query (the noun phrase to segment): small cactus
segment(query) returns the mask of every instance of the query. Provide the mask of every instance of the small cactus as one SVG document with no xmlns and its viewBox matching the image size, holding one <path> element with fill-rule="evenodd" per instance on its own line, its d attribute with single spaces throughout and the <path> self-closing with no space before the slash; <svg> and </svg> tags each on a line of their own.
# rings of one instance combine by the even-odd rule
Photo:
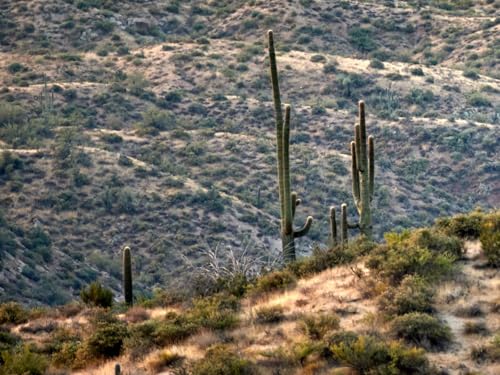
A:
<svg viewBox="0 0 500 375">
<path fill-rule="evenodd" d="M 116 363 L 115 366 L 115 375 L 119 375 L 123 374 L 121 372 L 121 367 L 119 363 Z"/>
<path fill-rule="evenodd" d="M 291 191 L 289 156 L 290 116 L 291 109 L 290 105 L 285 105 L 285 117 L 283 118 L 275 51 L 274 46 L 273 32 L 268 30 L 269 54 L 271 78 L 273 93 L 273 99 L 275 110 L 277 149 L 278 177 L 281 219 L 281 232 L 283 255 L 285 262 L 291 262 L 296 259 L 294 239 L 306 235 L 310 228 L 313 220 L 311 216 L 307 217 L 306 223 L 299 229 L 293 229 L 293 221 L 295 214 L 296 207 L 302 202 L 297 198 L 297 194 Z"/>
<path fill-rule="evenodd" d="M 131 257 L 131 252 L 128 246 L 123 249 L 123 290 L 125 299 L 125 303 L 130 306 L 133 304 L 132 276 Z"/>
</svg>

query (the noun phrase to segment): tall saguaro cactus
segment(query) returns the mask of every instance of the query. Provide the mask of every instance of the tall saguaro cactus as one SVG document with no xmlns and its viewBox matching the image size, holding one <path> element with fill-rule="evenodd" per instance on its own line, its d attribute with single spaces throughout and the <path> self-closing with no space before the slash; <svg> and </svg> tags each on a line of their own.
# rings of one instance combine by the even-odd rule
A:
<svg viewBox="0 0 500 375">
<path fill-rule="evenodd" d="M 329 240 L 330 242 L 330 247 L 333 248 L 337 245 L 338 242 L 337 237 L 337 229 L 336 214 L 336 210 L 334 206 L 332 206 L 331 205 L 329 214 L 330 230 Z"/>
<path fill-rule="evenodd" d="M 122 269 L 123 275 L 123 290 L 126 304 L 131 306 L 133 303 L 132 275 L 131 258 L 131 252 L 128 246 L 123 249 L 123 265 Z"/>
<path fill-rule="evenodd" d="M 285 105 L 285 117 L 283 118 L 275 51 L 274 46 L 273 32 L 269 29 L 268 34 L 270 67 L 276 125 L 277 161 L 278 170 L 279 192 L 281 219 L 281 234 L 283 255 L 285 262 L 290 262 L 296 260 L 294 239 L 306 235 L 310 228 L 313 220 L 311 216 L 308 217 L 304 226 L 298 229 L 293 229 L 293 221 L 295 214 L 296 207 L 302 202 L 297 198 L 297 194 L 291 192 L 289 157 L 290 117 L 291 110 L 290 105 Z"/>
<path fill-rule="evenodd" d="M 354 200 L 359 216 L 359 221 L 358 226 L 362 235 L 370 239 L 372 235 L 371 200 L 372 201 L 374 189 L 374 140 L 372 136 L 366 137 L 365 106 L 364 101 L 359 101 L 359 122 L 355 126 L 355 140 L 351 142 L 351 151 L 352 163 L 351 167 L 352 181 L 352 191 Z"/>
</svg>

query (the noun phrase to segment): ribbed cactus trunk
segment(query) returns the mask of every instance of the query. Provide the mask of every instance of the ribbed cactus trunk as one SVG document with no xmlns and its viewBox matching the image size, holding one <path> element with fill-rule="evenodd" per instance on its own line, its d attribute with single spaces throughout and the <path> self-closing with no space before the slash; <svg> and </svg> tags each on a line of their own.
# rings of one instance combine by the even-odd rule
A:
<svg viewBox="0 0 500 375">
<path fill-rule="evenodd" d="M 330 248 L 334 248 L 338 244 L 337 233 L 336 211 L 335 207 L 331 205 L 330 210 L 329 220 L 330 226 L 330 233 L 329 238 Z"/>
<path fill-rule="evenodd" d="M 125 247 L 123 251 L 123 290 L 125 299 L 125 303 L 130 306 L 134 305 L 133 304 L 133 300 L 132 277 L 131 256 L 131 252 L 129 247 Z"/>
<path fill-rule="evenodd" d="M 366 138 L 365 105 L 363 101 L 359 101 L 359 123 L 355 125 L 355 141 L 351 142 L 351 151 L 352 163 L 351 167 L 352 181 L 352 191 L 354 200 L 359 216 L 359 228 L 362 235 L 371 240 L 372 233 L 371 200 L 372 202 L 374 187 L 374 141 L 372 136 Z"/>
<path fill-rule="evenodd" d="M 286 263 L 292 262 L 296 259 L 295 244 L 294 239 L 306 235 L 308 232 L 312 223 L 312 216 L 308 217 L 303 227 L 296 230 L 292 227 L 296 208 L 301 202 L 296 193 L 291 192 L 289 157 L 290 117 L 291 110 L 290 105 L 285 105 L 285 119 L 283 116 L 279 85 L 275 51 L 274 45 L 273 32 L 269 30 L 268 35 L 271 81 L 272 85 L 276 124 L 277 162 L 279 190 L 281 221 L 281 233 L 283 257 Z"/>
<path fill-rule="evenodd" d="M 344 202 L 341 206 L 341 241 L 342 245 L 343 245 L 347 244 L 348 240 L 348 227 L 349 227 L 347 219 L 347 206 Z"/>
</svg>

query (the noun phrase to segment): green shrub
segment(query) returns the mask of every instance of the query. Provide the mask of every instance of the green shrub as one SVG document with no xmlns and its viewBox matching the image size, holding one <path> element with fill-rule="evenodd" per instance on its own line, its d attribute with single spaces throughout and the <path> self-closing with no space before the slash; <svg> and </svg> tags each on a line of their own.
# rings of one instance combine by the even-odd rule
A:
<svg viewBox="0 0 500 375">
<path fill-rule="evenodd" d="M 410 71 L 411 74 L 417 76 L 424 76 L 424 73 L 422 69 L 423 68 L 417 67 L 413 68 Z"/>
<path fill-rule="evenodd" d="M 423 350 L 414 348 L 406 348 L 397 342 L 386 343 L 378 339 L 371 336 L 360 336 L 353 340 L 351 339 L 345 342 L 340 342 L 333 345 L 330 348 L 334 359 L 345 365 L 353 368 L 361 374 L 427 374 L 431 373 L 431 368 Z"/>
<path fill-rule="evenodd" d="M 480 239 L 482 247 L 483 252 L 487 259 L 489 264 L 495 267 L 500 267 L 500 212 L 499 212 L 486 216 L 481 228 Z"/>
<path fill-rule="evenodd" d="M 26 114 L 24 110 L 20 106 L 16 105 L 6 102 L 0 101 L 0 127 L 3 127 L 9 124 L 17 124 L 22 121 Z"/>
<path fill-rule="evenodd" d="M 197 299 L 193 302 L 193 306 L 187 313 L 188 320 L 206 328 L 223 330 L 234 327 L 238 322 L 238 316 L 236 313 L 239 307 L 239 303 L 236 297 L 224 294 L 218 294 L 213 296 Z"/>
<path fill-rule="evenodd" d="M 144 134 L 155 135 L 159 133 L 159 131 L 170 130 L 174 128 L 176 123 L 176 119 L 174 115 L 170 112 L 165 110 L 158 110 L 154 108 L 149 108 L 143 115 L 143 120 L 138 126 L 140 133 Z"/>
<path fill-rule="evenodd" d="M 468 214 L 463 214 L 457 215 L 452 217 L 440 218 L 436 220 L 436 226 L 447 234 L 456 236 L 461 238 L 474 239 L 479 238 L 484 217 L 484 213 L 476 211 Z"/>
<path fill-rule="evenodd" d="M 262 324 L 268 324 L 281 322 L 285 318 L 283 306 L 272 306 L 268 307 L 264 306 L 256 310 L 255 315 L 255 322 Z"/>
<path fill-rule="evenodd" d="M 106 307 L 111 307 L 113 302 L 113 295 L 112 291 L 103 287 L 99 282 L 95 281 L 83 289 L 81 291 L 80 296 L 82 300 L 85 304 L 93 306 Z"/>
<path fill-rule="evenodd" d="M 459 238 L 447 235 L 435 230 L 423 228 L 413 231 L 409 239 L 409 243 L 412 243 L 419 247 L 426 248 L 434 252 L 450 254 L 459 259 L 463 254 L 463 245 Z"/>
<path fill-rule="evenodd" d="M 479 74 L 475 71 L 473 70 L 467 70 L 463 72 L 463 76 L 467 78 L 469 78 L 473 80 L 477 80 L 479 78 Z"/>
<path fill-rule="evenodd" d="M 391 330 L 395 337 L 403 339 L 409 343 L 423 347 L 428 350 L 438 350 L 446 348 L 452 340 L 452 336 L 450 328 L 436 318 L 425 313 L 413 312 L 397 317 L 392 321 Z"/>
<path fill-rule="evenodd" d="M 359 27 L 355 27 L 350 29 L 348 34 L 349 36 L 349 40 L 352 45 L 359 50 L 363 52 L 367 52 L 375 50 L 377 47 L 375 42 L 373 41 L 372 36 L 373 35 L 371 30 Z"/>
<path fill-rule="evenodd" d="M 25 66 L 20 63 L 15 62 L 8 65 L 7 70 L 9 73 L 14 74 L 19 72 L 26 71 L 27 69 Z"/>
<path fill-rule="evenodd" d="M 48 367 L 48 362 L 45 356 L 36 353 L 28 346 L 23 346 L 12 352 L 2 352 L 1 357 L 4 365 L 0 367 L 0 374 L 5 375 L 43 375 Z"/>
<path fill-rule="evenodd" d="M 9 329 L 0 326 L 0 353 L 11 350 L 12 349 L 19 343 L 20 339 L 16 336 L 11 333 Z"/>
<path fill-rule="evenodd" d="M 24 164 L 21 158 L 15 154 L 8 151 L 5 151 L 0 154 L 0 176 L 11 175 L 14 171 L 22 169 Z"/>
<path fill-rule="evenodd" d="M 412 312 L 417 312 L 430 313 L 434 310 L 432 306 L 434 299 L 434 291 L 431 285 L 424 279 L 415 275 L 406 275 L 399 286 L 395 287 L 391 287 L 378 299 L 378 305 L 380 310 L 390 315 L 403 315 Z"/>
<path fill-rule="evenodd" d="M 8 302 L 0 304 L 0 324 L 4 324 L 8 323 L 13 324 L 21 324 L 27 322 L 29 317 L 29 312 L 25 309 L 18 303 L 14 302 Z"/>
<path fill-rule="evenodd" d="M 447 253 L 443 254 L 436 253 L 424 248 L 419 247 L 401 242 L 395 244 L 389 241 L 388 245 L 381 245 L 374 250 L 367 258 L 367 266 L 377 275 L 386 279 L 393 284 L 398 284 L 407 275 L 417 275 L 430 281 L 434 281 L 444 278 L 452 272 L 455 258 Z M 400 235 L 392 233 L 393 234 L 386 234 L 386 238 Z"/>
<path fill-rule="evenodd" d="M 372 249 L 374 245 L 373 243 L 361 240 L 356 240 L 348 244 L 346 248 L 338 247 L 326 250 L 326 251 L 319 248 L 315 248 L 311 256 L 300 259 L 293 263 L 287 266 L 287 271 L 288 270 L 298 277 L 303 277 L 318 273 L 338 265 L 348 263 L 355 259 L 356 256 L 368 253 Z"/>
<path fill-rule="evenodd" d="M 301 327 L 308 336 L 310 338 L 314 340 L 321 340 L 327 334 L 339 328 L 340 324 L 340 318 L 334 313 L 316 313 L 318 314 L 305 315 L 300 318 Z"/>
<path fill-rule="evenodd" d="M 159 323 L 155 328 L 153 335 L 155 344 L 161 346 L 171 345 L 172 344 L 177 343 L 187 338 L 196 332 L 199 327 L 199 322 L 189 317 L 182 316 L 175 313 L 169 313 L 165 318 L 165 320 Z"/>
<path fill-rule="evenodd" d="M 252 291 L 255 293 L 266 293 L 283 290 L 295 285 L 296 279 L 292 273 L 286 269 L 282 271 L 275 271 L 264 275 L 259 278 L 254 286 Z"/>
<path fill-rule="evenodd" d="M 377 59 L 374 59 L 370 61 L 369 67 L 373 68 L 374 69 L 384 69 L 384 65 L 383 62 Z"/>
<path fill-rule="evenodd" d="M 111 358 L 120 355 L 123 347 L 124 341 L 128 334 L 127 328 L 125 324 L 120 322 L 107 322 L 105 323 L 99 323 L 96 330 L 85 341 L 83 345 L 85 349 L 86 354 L 90 356 L 90 358 Z"/>
<path fill-rule="evenodd" d="M 475 107 L 490 107 L 492 104 L 490 100 L 485 96 L 478 92 L 473 92 L 468 95 L 467 100 L 468 105 Z"/>
<path fill-rule="evenodd" d="M 228 347 L 221 345 L 217 345 L 208 349 L 203 359 L 195 363 L 192 373 L 194 375 L 254 375 L 258 373 L 257 371 L 251 363 L 232 351 Z"/>
</svg>

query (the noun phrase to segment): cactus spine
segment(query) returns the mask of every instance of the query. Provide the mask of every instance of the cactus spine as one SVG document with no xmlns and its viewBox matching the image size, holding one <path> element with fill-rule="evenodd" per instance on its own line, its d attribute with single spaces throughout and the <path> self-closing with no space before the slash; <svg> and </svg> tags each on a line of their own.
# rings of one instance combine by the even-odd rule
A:
<svg viewBox="0 0 500 375">
<path fill-rule="evenodd" d="M 123 249 L 123 288 L 125 300 L 126 304 L 131 306 L 133 303 L 132 275 L 131 258 L 131 252 L 128 246 Z"/>
<path fill-rule="evenodd" d="M 359 101 L 359 123 L 355 125 L 355 140 L 351 142 L 351 152 L 352 162 L 351 166 L 352 182 L 352 191 L 354 200 L 359 216 L 359 221 L 358 226 L 362 235 L 369 239 L 372 237 L 371 202 L 373 197 L 374 187 L 374 141 L 372 136 L 366 138 L 365 105 L 363 101 Z"/>
<path fill-rule="evenodd" d="M 285 119 L 283 116 L 278 77 L 275 51 L 274 46 L 273 31 L 268 31 L 269 51 L 271 80 L 272 86 L 276 125 L 277 157 L 281 222 L 281 227 L 282 249 L 285 262 L 291 262 L 296 260 L 294 239 L 306 235 L 311 227 L 312 221 L 312 217 L 308 216 L 304 226 L 296 230 L 292 227 L 296 208 L 301 202 L 296 193 L 291 192 L 289 157 L 290 115 L 291 110 L 290 105 L 285 105 Z"/>
</svg>

